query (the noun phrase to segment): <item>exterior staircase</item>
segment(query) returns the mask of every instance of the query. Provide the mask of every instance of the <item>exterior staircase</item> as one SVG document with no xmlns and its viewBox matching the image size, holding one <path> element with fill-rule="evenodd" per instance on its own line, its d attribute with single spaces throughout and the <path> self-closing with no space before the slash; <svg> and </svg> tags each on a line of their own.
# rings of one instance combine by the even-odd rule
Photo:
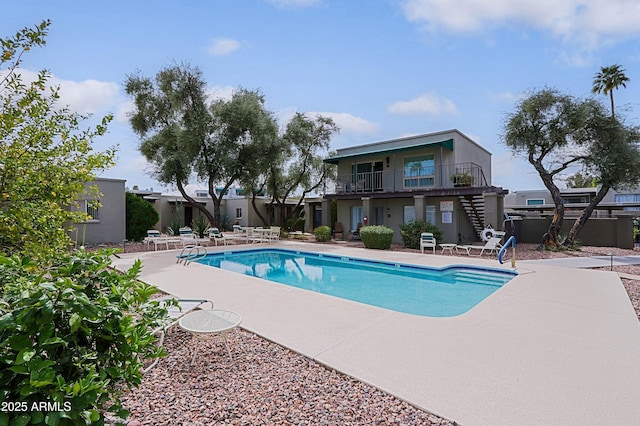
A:
<svg viewBox="0 0 640 426">
<path fill-rule="evenodd" d="M 470 219 L 473 225 L 474 230 L 480 240 L 485 227 L 484 202 L 484 196 L 481 194 L 478 195 L 460 195 L 459 199 L 467 215 Z"/>
</svg>

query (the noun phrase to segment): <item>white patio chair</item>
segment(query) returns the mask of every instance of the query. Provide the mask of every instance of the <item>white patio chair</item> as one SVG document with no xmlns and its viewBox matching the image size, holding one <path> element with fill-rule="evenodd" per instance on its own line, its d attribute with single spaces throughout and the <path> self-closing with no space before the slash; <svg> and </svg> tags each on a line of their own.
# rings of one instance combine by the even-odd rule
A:
<svg viewBox="0 0 640 426">
<path fill-rule="evenodd" d="M 277 226 L 271 226 L 270 229 L 271 231 L 269 235 L 269 240 L 273 242 L 278 241 L 279 241 L 280 237 L 281 227 Z"/>
<path fill-rule="evenodd" d="M 420 245 L 421 253 L 425 254 L 424 253 L 424 249 L 427 248 L 431 248 L 434 255 L 437 244 L 437 242 L 433 234 L 434 233 L 423 232 L 425 233 L 421 233 L 420 240 Z"/>
<path fill-rule="evenodd" d="M 456 251 L 465 250 L 469 256 L 482 256 L 486 250 L 489 254 L 496 253 L 496 255 L 498 251 L 501 247 L 500 241 L 502 240 L 502 237 L 492 237 L 483 245 L 456 245 Z M 475 250 L 480 250 L 479 254 L 476 255 L 471 252 Z"/>
<path fill-rule="evenodd" d="M 208 229 L 209 235 L 210 240 L 214 242 L 215 246 L 217 246 L 219 242 L 220 243 L 226 246 L 229 240 L 229 239 L 222 234 L 219 230 L 218 228 L 214 227 Z"/>
</svg>

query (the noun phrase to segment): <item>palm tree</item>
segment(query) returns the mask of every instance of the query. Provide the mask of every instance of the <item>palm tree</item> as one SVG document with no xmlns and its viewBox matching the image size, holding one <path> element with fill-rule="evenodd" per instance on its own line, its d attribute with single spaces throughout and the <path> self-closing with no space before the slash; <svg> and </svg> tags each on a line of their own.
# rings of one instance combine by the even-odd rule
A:
<svg viewBox="0 0 640 426">
<path fill-rule="evenodd" d="M 626 82 L 630 80 L 625 74 L 621 66 L 616 64 L 608 67 L 602 67 L 600 72 L 595 75 L 593 83 L 592 91 L 595 95 L 601 93 L 606 95 L 608 93 L 610 97 L 612 117 L 615 117 L 614 108 L 613 90 L 621 86 L 626 88 Z"/>
</svg>

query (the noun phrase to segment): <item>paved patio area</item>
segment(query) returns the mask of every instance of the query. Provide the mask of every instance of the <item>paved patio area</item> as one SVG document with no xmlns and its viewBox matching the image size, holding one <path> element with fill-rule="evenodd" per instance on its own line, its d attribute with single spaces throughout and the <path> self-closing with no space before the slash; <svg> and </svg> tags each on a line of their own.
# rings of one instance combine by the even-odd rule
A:
<svg viewBox="0 0 640 426">
<path fill-rule="evenodd" d="M 242 327 L 337 370 L 382 389 L 417 406 L 463 425 L 508 425 L 545 424 L 564 425 L 636 424 L 640 414 L 640 325 L 622 284 L 615 273 L 564 268 L 531 263 L 517 263 L 519 275 L 465 315 L 449 318 L 433 318 L 404 314 L 299 289 L 193 263 L 188 266 L 176 265 L 175 258 L 179 251 L 122 254 L 114 263 L 120 268 L 129 267 L 137 257 L 143 260 L 142 279 L 178 297 L 201 297 L 214 299 L 216 308 L 235 310 L 243 316 Z M 371 250 L 316 244 L 281 242 L 278 247 L 433 266 L 460 263 L 499 267 L 498 261 L 413 253 Z M 248 248 L 227 246 L 208 249 L 212 251 Z"/>
</svg>

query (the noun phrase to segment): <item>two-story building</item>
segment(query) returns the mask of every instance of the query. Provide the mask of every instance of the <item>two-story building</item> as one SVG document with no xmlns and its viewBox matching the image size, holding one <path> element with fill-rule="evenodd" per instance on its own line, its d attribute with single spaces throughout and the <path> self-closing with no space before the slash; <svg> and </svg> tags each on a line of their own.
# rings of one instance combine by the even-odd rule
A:
<svg viewBox="0 0 640 426">
<path fill-rule="evenodd" d="M 342 222 L 346 237 L 349 230 L 356 230 L 359 224 L 376 225 L 385 225 L 395 229 L 394 242 L 401 242 L 400 225 L 410 221 L 424 219 L 437 226 L 443 233 L 444 242 L 451 243 L 477 241 L 483 229 L 490 224 L 499 230 L 503 223 L 503 200 L 508 191 L 491 185 L 491 153 L 463 133 L 455 129 L 340 149 L 332 157 L 325 159 L 325 163 L 337 165 L 337 179 L 332 192 L 324 195 L 323 212 L 323 222 L 328 225 L 330 212 L 329 200 L 337 200 L 337 222 Z"/>
</svg>

